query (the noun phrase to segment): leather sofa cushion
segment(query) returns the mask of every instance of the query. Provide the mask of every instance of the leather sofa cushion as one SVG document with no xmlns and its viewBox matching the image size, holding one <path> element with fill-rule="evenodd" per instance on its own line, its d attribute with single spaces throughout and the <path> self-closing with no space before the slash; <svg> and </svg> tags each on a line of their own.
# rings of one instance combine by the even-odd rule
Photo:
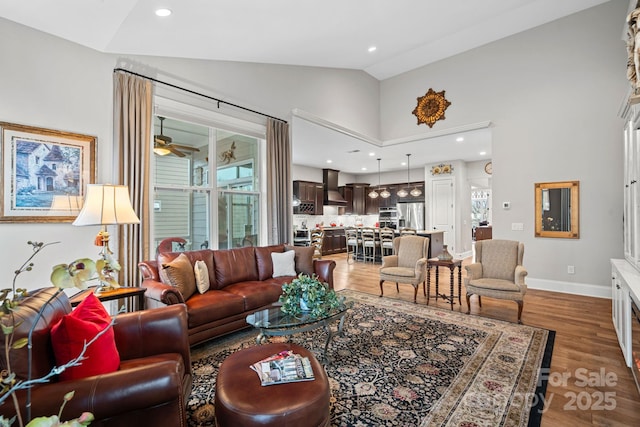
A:
<svg viewBox="0 0 640 427">
<path fill-rule="evenodd" d="M 231 284 L 247 281 L 254 281 L 258 280 L 258 270 L 256 264 L 254 247 L 244 247 L 225 250 L 217 250 L 213 251 L 216 279 L 218 289 L 222 289 Z"/>
<path fill-rule="evenodd" d="M 267 281 L 247 281 L 233 284 L 225 287 L 224 291 L 242 297 L 244 301 L 244 310 L 247 311 L 259 308 L 277 301 L 282 292 L 282 287 L 279 285 L 271 283 Z M 289 281 L 296 276 L 282 276 L 282 278 L 288 277 Z"/>
<path fill-rule="evenodd" d="M 213 251 L 208 249 L 202 250 L 179 252 L 171 252 L 159 253 L 157 256 L 157 266 L 160 271 L 162 264 L 170 262 L 176 258 L 181 254 L 187 256 L 193 267 L 196 261 L 200 260 L 204 261 L 208 268 L 208 272 L 210 284 L 210 289 L 217 289 L 217 286 L 215 273 Z"/>
<path fill-rule="evenodd" d="M 275 245 L 263 247 L 255 247 L 255 255 L 258 272 L 258 280 L 265 280 L 272 277 L 273 273 L 273 265 L 272 260 L 271 253 L 275 252 L 280 253 L 284 251 L 285 246 L 281 244 L 279 245 Z"/>
<path fill-rule="evenodd" d="M 242 313 L 245 311 L 245 302 L 243 296 L 228 292 L 225 290 L 211 290 L 203 294 L 195 293 L 186 303 L 189 312 L 188 321 L 188 326 L 190 329 L 195 327 Z"/>
</svg>

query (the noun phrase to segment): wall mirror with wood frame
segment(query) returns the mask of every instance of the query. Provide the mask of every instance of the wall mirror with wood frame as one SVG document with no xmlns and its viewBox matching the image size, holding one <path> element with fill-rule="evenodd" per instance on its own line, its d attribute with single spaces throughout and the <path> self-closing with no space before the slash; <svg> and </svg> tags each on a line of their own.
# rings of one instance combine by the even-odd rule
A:
<svg viewBox="0 0 640 427">
<path fill-rule="evenodd" d="M 561 182 L 535 183 L 535 237 L 570 238 L 576 239 L 579 238 L 579 181 L 567 181 Z"/>
</svg>

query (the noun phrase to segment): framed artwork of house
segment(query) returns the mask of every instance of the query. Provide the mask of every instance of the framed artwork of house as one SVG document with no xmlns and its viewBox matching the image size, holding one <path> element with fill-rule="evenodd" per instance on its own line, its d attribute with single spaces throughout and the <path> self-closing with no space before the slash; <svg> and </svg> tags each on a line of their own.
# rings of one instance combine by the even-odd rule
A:
<svg viewBox="0 0 640 427">
<path fill-rule="evenodd" d="M 2 180 L 0 187 L 0 222 L 72 222 L 81 209 L 86 184 L 95 183 L 96 169 L 96 137 L 92 136 L 9 123 L 0 122 L 0 176 Z"/>
</svg>

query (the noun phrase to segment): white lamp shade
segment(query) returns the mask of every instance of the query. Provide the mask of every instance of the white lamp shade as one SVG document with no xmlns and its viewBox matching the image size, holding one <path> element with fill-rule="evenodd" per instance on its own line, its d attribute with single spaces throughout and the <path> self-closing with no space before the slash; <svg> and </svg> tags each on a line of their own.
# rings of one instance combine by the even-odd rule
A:
<svg viewBox="0 0 640 427">
<path fill-rule="evenodd" d="M 124 185 L 98 184 L 88 184 L 84 206 L 72 225 L 80 226 L 97 225 L 122 224 L 138 224 L 140 221 L 133 209 L 129 197 L 128 187 Z"/>
</svg>

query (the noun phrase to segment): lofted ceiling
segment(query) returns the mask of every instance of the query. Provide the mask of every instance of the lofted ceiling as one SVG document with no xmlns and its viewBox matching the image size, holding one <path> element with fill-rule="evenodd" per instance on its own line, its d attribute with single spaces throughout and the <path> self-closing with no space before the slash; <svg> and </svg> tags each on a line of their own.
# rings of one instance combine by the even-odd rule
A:
<svg viewBox="0 0 640 427">
<path fill-rule="evenodd" d="M 597 5 L 609 0 L 327 0 L 320 2 L 293 0 L 189 0 L 8 0 L 0 2 L 0 17 L 8 19 L 106 53 L 144 55 L 353 69 L 365 71 L 377 79 L 382 80 Z M 169 17 L 157 17 L 154 12 L 161 7 L 173 11 Z M 373 52 L 367 51 L 372 45 L 378 48 Z"/>
<path fill-rule="evenodd" d="M 0 17 L 37 29 L 105 53 L 140 55 L 322 67 L 362 70 L 377 79 L 382 80 L 603 3 L 609 0 L 329 0 L 322 2 L 292 0 L 189 0 L 21 0 L 0 2 Z M 409 141 L 377 141 L 361 138 L 297 118 L 292 124 L 294 164 L 321 168 L 328 167 L 354 174 L 368 174 L 377 172 L 376 158 L 380 157 L 382 172 L 402 169 L 407 153 L 412 153 L 411 166 L 456 160 L 473 161 L 491 157 L 491 130 L 487 128 Z M 189 143 L 190 124 L 174 125 L 183 127 L 175 137 L 183 143 Z M 154 12 L 162 6 L 173 11 L 169 17 L 157 17 Z M 194 140 L 202 138 L 194 125 Z M 172 127 L 167 120 L 166 133 L 172 134 Z"/>
</svg>

